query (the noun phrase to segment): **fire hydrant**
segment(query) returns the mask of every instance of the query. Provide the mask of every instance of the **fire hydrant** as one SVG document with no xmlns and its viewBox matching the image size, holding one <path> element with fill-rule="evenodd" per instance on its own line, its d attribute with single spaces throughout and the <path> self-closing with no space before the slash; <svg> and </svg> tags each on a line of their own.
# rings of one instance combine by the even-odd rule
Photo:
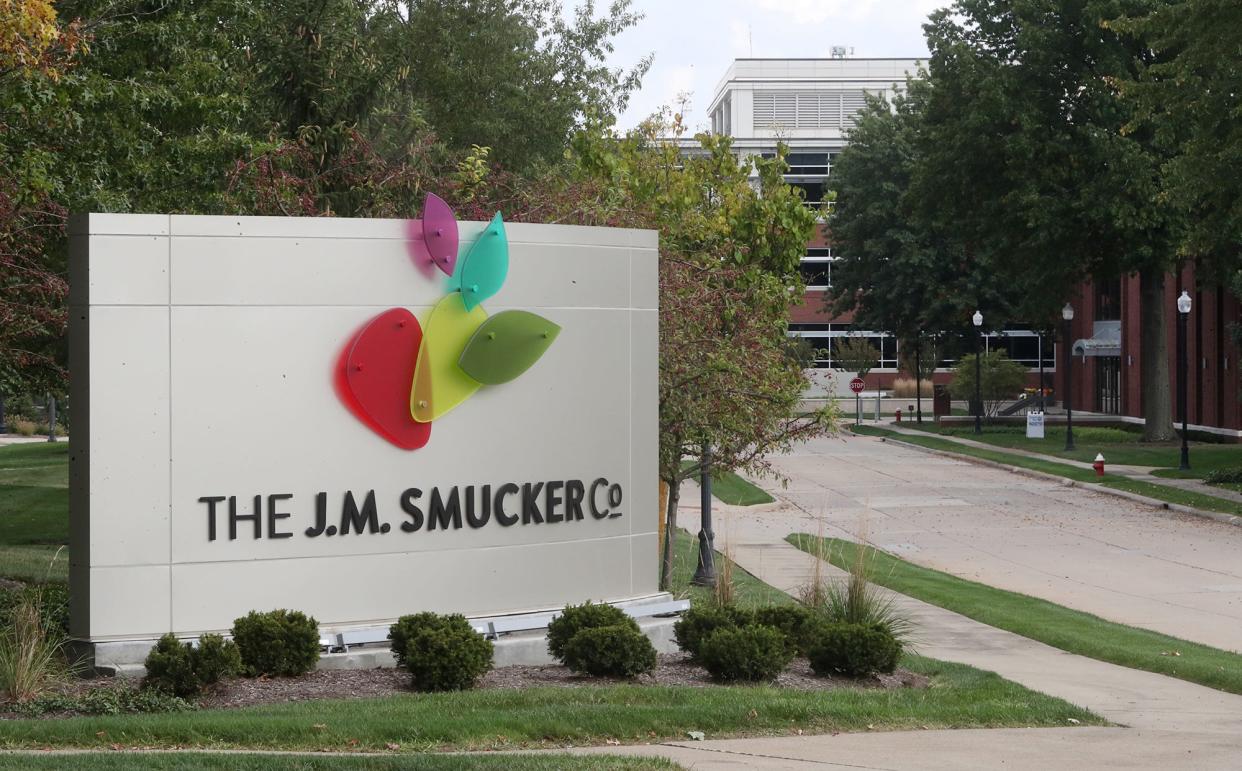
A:
<svg viewBox="0 0 1242 771">
<path fill-rule="evenodd" d="M 1104 468 L 1105 466 L 1105 459 L 1102 453 L 1098 453 L 1095 459 L 1092 466 L 1098 477 L 1103 477 L 1105 472 Z"/>
<path fill-rule="evenodd" d="M 900 424 L 901 420 L 902 410 L 898 407 L 895 411 L 896 422 Z"/>
</svg>

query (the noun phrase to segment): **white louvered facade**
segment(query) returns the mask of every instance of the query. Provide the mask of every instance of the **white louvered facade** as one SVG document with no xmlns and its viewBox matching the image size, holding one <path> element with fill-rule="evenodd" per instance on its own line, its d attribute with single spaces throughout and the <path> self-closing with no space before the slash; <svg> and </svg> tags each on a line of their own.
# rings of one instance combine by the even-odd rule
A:
<svg viewBox="0 0 1242 771">
<path fill-rule="evenodd" d="M 856 114 L 865 106 L 867 91 L 863 89 L 835 89 L 814 91 L 758 90 L 753 91 L 753 130 L 805 129 L 847 129 L 853 125 Z"/>
</svg>

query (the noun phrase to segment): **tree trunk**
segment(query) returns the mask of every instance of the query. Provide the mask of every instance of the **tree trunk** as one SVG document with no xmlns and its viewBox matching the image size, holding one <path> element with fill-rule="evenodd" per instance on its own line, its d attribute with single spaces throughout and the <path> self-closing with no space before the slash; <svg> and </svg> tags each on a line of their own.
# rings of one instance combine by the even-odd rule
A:
<svg viewBox="0 0 1242 771">
<path fill-rule="evenodd" d="M 668 591 L 671 574 L 673 568 L 674 548 L 677 524 L 676 520 L 680 486 L 679 482 L 668 485 L 668 496 L 666 512 L 666 521 L 660 580 L 660 590 Z"/>
<path fill-rule="evenodd" d="M 1159 268 L 1149 268 L 1140 272 L 1140 347 L 1141 357 L 1140 388 L 1142 399 L 1142 411 L 1145 422 L 1142 440 L 1146 442 L 1173 441 L 1176 437 L 1173 426 L 1170 382 L 1165 293 L 1165 272 Z"/>
</svg>

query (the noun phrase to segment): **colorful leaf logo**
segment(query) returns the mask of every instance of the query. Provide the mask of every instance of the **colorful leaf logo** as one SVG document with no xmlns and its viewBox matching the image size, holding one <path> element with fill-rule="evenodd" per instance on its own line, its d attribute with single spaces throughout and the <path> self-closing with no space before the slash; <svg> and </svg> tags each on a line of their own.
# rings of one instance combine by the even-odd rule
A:
<svg viewBox="0 0 1242 771">
<path fill-rule="evenodd" d="M 393 308 L 370 320 L 347 345 L 338 364 L 337 389 L 342 401 L 367 426 L 394 445 L 409 450 L 421 448 L 430 440 L 431 423 L 461 404 L 483 386 L 504 384 L 518 377 L 539 360 L 560 332 L 560 326 L 535 314 L 519 310 L 504 311 L 490 318 L 480 303 L 496 294 L 504 284 L 509 268 L 508 242 L 501 213 L 497 213 L 460 261 L 458 224 L 450 207 L 438 196 L 427 194 L 422 220 L 407 221 L 406 232 L 416 267 L 429 275 L 435 268 L 450 276 L 449 293 L 436 304 L 423 325 L 405 308 Z"/>
</svg>

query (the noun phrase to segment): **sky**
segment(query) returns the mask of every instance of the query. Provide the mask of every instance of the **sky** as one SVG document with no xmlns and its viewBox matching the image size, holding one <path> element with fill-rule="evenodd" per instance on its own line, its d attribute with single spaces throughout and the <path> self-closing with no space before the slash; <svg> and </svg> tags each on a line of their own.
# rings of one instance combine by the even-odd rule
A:
<svg viewBox="0 0 1242 771">
<path fill-rule="evenodd" d="M 617 38 L 611 65 L 629 67 L 650 52 L 655 58 L 640 91 L 632 96 L 628 110 L 619 119 L 619 128 L 631 128 L 663 105 L 675 106 L 679 92 L 691 92 L 686 124 L 693 130 L 707 128 L 707 110 L 717 85 L 732 60 L 741 57 L 803 58 L 828 56 L 832 46 L 853 47 L 853 57 L 925 58 L 928 54 L 921 26 L 931 11 L 949 4 L 950 0 L 633 0 L 634 9 L 646 15 L 640 23 Z"/>
</svg>

